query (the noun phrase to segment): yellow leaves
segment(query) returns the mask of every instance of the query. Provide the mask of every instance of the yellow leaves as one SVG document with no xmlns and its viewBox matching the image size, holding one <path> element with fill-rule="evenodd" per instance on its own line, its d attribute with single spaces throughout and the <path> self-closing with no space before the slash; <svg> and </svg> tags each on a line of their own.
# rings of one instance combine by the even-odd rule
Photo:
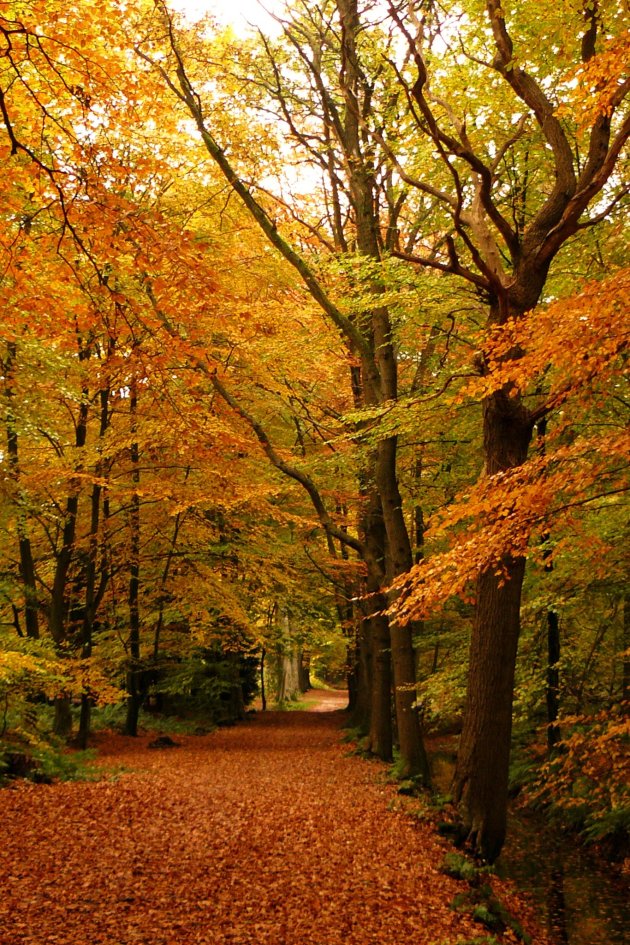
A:
<svg viewBox="0 0 630 945">
<path fill-rule="evenodd" d="M 86 693 L 99 704 L 116 704 L 124 698 L 124 693 L 111 682 L 95 660 L 71 658 L 54 655 L 46 644 L 26 642 L 22 645 L 30 649 L 16 649 L 20 641 L 6 641 L 0 651 L 0 693 L 19 694 L 23 697 L 32 692 L 40 693 L 51 699 L 61 694 L 77 698 Z"/>
<path fill-rule="evenodd" d="M 12 650 L 0 650 L 0 687 L 13 687 L 21 683 L 30 676 L 46 674 L 54 664 L 30 654 Z"/>
</svg>

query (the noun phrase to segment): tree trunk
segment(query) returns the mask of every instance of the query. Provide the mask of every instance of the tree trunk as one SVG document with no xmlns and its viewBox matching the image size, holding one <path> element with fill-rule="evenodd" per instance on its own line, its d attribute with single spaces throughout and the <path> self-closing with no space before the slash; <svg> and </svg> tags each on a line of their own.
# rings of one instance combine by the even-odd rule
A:
<svg viewBox="0 0 630 945">
<path fill-rule="evenodd" d="M 506 827 L 514 675 L 520 626 L 520 606 L 525 558 L 506 555 L 499 564 L 482 572 L 477 582 L 477 607 L 471 635 L 467 699 L 454 782 L 454 796 L 472 847 L 488 861 L 493 863 L 502 848 Z M 526 458 L 532 430 L 529 415 L 518 398 L 499 390 L 484 401 L 484 442 L 487 473 L 491 475 L 522 464 Z"/>
<path fill-rule="evenodd" d="M 262 711 L 266 711 L 267 705 L 265 683 L 265 662 L 266 650 L 264 645 L 261 650 L 260 667 L 260 681 L 261 703 Z"/>
<path fill-rule="evenodd" d="M 140 678 L 140 623 L 139 614 L 140 556 L 140 500 L 138 492 L 140 481 L 138 444 L 134 436 L 131 446 L 132 480 L 134 490 L 131 498 L 130 525 L 130 572 L 128 596 L 129 612 L 129 666 L 127 676 L 128 695 L 125 734 L 131 736 L 137 736 L 138 720 L 142 697 Z M 132 434 L 136 433 L 137 419 L 137 394 L 135 378 L 131 383 L 130 404 L 130 419 Z"/>
<path fill-rule="evenodd" d="M 630 592 L 626 592 L 624 596 L 623 633 L 622 677 L 622 700 L 625 705 L 626 712 L 630 712 Z"/>
<path fill-rule="evenodd" d="M 370 618 L 368 626 L 371 639 L 371 654 L 372 666 L 371 679 L 370 724 L 368 740 L 368 750 L 383 761 L 391 761 L 393 756 L 393 739 L 391 709 L 391 691 L 392 683 L 390 637 L 389 623 L 385 615 L 375 615 Z M 384 596 L 371 601 L 373 606 L 387 606 Z"/>
<path fill-rule="evenodd" d="M 547 722 L 547 741 L 548 751 L 552 752 L 561 739 L 561 731 L 557 722 L 559 714 L 559 677 L 560 639 L 558 614 L 550 608 L 547 613 L 547 667 L 546 690 Z"/>
<path fill-rule="evenodd" d="M 26 636 L 32 639 L 39 639 L 39 618 L 35 574 L 35 568 L 30 539 L 27 528 L 26 514 L 23 508 L 23 498 L 20 487 L 19 441 L 13 406 L 14 397 L 13 378 L 17 353 L 17 345 L 13 342 L 7 344 L 7 357 L 4 367 L 7 404 L 7 452 L 10 475 L 18 490 L 17 500 L 18 504 L 17 527 L 19 550 L 19 571 L 24 593 L 24 605 Z"/>
<path fill-rule="evenodd" d="M 426 786 L 430 784 L 430 767 L 421 731 L 419 716 L 417 711 L 416 664 L 413 640 L 413 625 L 400 626 L 392 623 L 390 631 L 394 683 L 394 699 L 401 760 L 401 778 L 418 777 Z M 396 466 L 397 442 L 396 437 L 389 437 L 380 444 L 377 466 L 377 479 L 387 537 L 388 562 L 388 580 L 407 572 L 414 564 L 409 534 L 403 515 L 402 500 L 398 486 Z"/>
<path fill-rule="evenodd" d="M 380 499 L 375 489 L 371 487 L 363 490 L 365 502 L 360 524 L 365 550 L 365 560 L 367 571 L 365 582 L 366 599 L 361 606 L 365 617 L 364 626 L 369 638 L 370 664 L 370 701 L 368 750 L 382 760 L 392 761 L 393 738 L 391 710 L 391 644 L 388 619 L 384 613 L 387 608 L 387 599 L 382 589 L 386 581 L 385 565 L 386 535 Z"/>
<path fill-rule="evenodd" d="M 356 702 L 352 714 L 352 724 L 366 734 L 369 730 L 371 711 L 371 690 L 372 686 L 370 657 L 369 629 L 359 616 L 357 656 Z"/>
<path fill-rule="evenodd" d="M 312 688 L 310 677 L 310 655 L 300 649 L 298 657 L 298 671 L 299 689 L 303 694 Z"/>
<path fill-rule="evenodd" d="M 356 607 L 350 604 L 353 625 L 352 640 L 348 642 L 348 681 L 350 726 L 359 730 L 362 735 L 368 735 L 370 726 L 372 681 L 371 654 L 370 644 L 371 635 L 366 608 Z M 362 591 L 357 587 L 353 595 L 358 598 Z"/>
<path fill-rule="evenodd" d="M 91 716 L 92 700 L 90 694 L 82 693 L 81 702 L 79 725 L 76 741 L 77 748 L 84 750 L 87 748 L 91 729 Z"/>
<path fill-rule="evenodd" d="M 72 731 L 72 714 L 70 697 L 66 695 L 59 695 L 54 702 L 54 713 L 53 730 L 54 734 L 61 738 L 68 738 Z"/>
<path fill-rule="evenodd" d="M 106 589 L 108 574 L 106 570 L 101 573 L 100 587 L 97 588 L 97 560 L 98 556 L 101 503 L 103 488 L 98 480 L 92 485 L 89 543 L 86 576 L 84 617 L 81 631 L 82 639 L 82 647 L 81 654 L 83 659 L 89 660 L 92 652 L 93 633 L 98 605 Z M 84 692 L 81 697 L 81 707 L 79 727 L 77 738 L 77 746 L 84 750 L 87 746 L 90 732 L 92 695 Z M 109 404 L 110 390 L 105 388 L 100 391 L 100 419 L 99 438 L 102 442 L 109 425 Z M 95 476 L 101 478 L 105 469 L 100 458 L 95 468 Z M 113 344 L 110 339 L 109 352 L 113 353 Z"/>
</svg>

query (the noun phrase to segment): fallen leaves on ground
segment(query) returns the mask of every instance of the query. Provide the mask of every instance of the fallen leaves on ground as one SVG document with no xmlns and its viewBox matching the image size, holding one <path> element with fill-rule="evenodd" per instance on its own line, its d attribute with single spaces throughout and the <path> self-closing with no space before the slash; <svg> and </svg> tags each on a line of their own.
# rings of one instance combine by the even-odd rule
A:
<svg viewBox="0 0 630 945">
<path fill-rule="evenodd" d="M 340 713 L 262 713 L 246 724 L 204 736 L 177 737 L 178 750 L 152 751 L 146 747 L 151 738 L 107 737 L 100 750 L 104 767 L 124 767 L 128 773 L 94 783 L 67 783 L 48 786 L 20 783 L 0 793 L 0 945 L 345 945 L 444 945 L 482 937 L 485 931 L 468 916 L 450 910 L 449 903 L 466 885 L 438 871 L 447 847 L 428 825 L 390 807 L 396 790 L 385 782 L 383 766 L 352 757 L 340 740 Z M 494 884 L 500 897 L 523 918 L 524 906 L 498 879 Z M 516 941 L 508 932 L 502 942 Z"/>
</svg>

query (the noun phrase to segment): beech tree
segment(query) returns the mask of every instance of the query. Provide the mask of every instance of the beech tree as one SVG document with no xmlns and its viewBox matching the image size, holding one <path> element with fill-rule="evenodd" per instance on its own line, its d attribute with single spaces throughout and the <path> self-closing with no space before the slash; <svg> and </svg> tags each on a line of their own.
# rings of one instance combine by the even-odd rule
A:
<svg viewBox="0 0 630 945">
<path fill-rule="evenodd" d="M 282 79 L 281 59 L 285 54 L 264 43 L 270 67 L 257 75 L 297 143 L 325 176 L 325 187 L 330 195 L 330 225 L 312 229 L 312 237 L 326 247 L 326 230 L 329 234 L 328 248 L 341 255 L 350 251 L 378 263 L 385 249 L 381 233 L 386 230 L 394 234 L 397 209 L 386 180 L 380 180 L 383 157 L 374 155 L 370 136 L 361 125 L 361 116 L 369 124 L 381 121 L 372 107 L 372 78 L 362 70 L 357 40 L 363 29 L 356 4 L 339 3 L 320 10 L 306 6 L 284 24 L 285 37 L 314 92 L 308 105 Z M 390 579 L 407 571 L 414 559 L 398 484 L 396 435 L 376 437 L 359 476 L 363 498 L 357 539 L 333 526 L 313 483 L 278 461 L 265 431 L 237 402 L 218 377 L 212 382 L 242 417 L 248 420 L 273 463 L 305 486 L 330 537 L 352 545 L 366 564 L 367 620 L 373 651 L 372 658 L 370 743 L 374 752 L 386 758 L 391 756 L 389 648 L 391 641 L 398 736 L 406 775 L 430 776 L 415 709 L 415 665 L 411 627 L 388 626 L 382 612 L 388 604 L 383 590 Z M 395 401 L 398 394 L 398 367 L 390 314 L 376 276 L 363 285 L 360 305 L 339 308 L 319 274 L 317 263 L 280 234 L 264 196 L 254 196 L 217 140 L 209 115 L 195 87 L 203 78 L 191 76 L 185 50 L 191 39 L 175 35 L 172 17 L 163 5 L 163 24 L 170 46 L 170 72 L 147 47 L 139 52 L 153 62 L 175 95 L 187 106 L 209 153 L 273 245 L 295 269 L 324 315 L 339 331 L 353 364 L 350 379 L 356 406 L 377 407 Z M 334 79 L 337 63 L 341 63 L 341 81 Z M 313 117 L 320 127 L 314 136 Z"/>
<path fill-rule="evenodd" d="M 486 3 L 485 8 L 429 10 L 421 21 L 392 6 L 392 14 L 407 41 L 417 74 L 406 86 L 419 134 L 430 139 L 452 185 L 437 189 L 418 168 L 413 185 L 439 202 L 450 221 L 432 255 L 410 254 L 411 261 L 466 279 L 488 302 L 488 328 L 521 318 L 541 301 L 553 261 L 572 236 L 606 218 L 626 191 L 615 173 L 630 131 L 630 118 L 624 105 L 628 89 L 620 57 L 621 12 L 587 3 L 583 11 L 555 11 L 551 18 L 538 17 L 528 4 Z M 468 694 L 455 781 L 455 794 L 471 845 L 489 860 L 496 858 L 504 840 L 513 689 L 525 557 L 507 543 L 503 555 L 481 568 L 476 588 L 476 611 L 471 640 Z M 509 381 L 483 398 L 483 436 L 486 474 L 491 482 L 524 464 L 534 427 L 554 406 L 544 400 L 532 407 Z M 455 59 L 455 75 L 479 76 L 493 96 L 494 104 L 486 99 L 474 115 L 475 98 L 452 92 L 452 83 L 443 94 L 436 56 L 442 43 Z M 583 115 L 578 95 L 570 103 L 570 76 L 596 91 L 599 54 L 601 67 L 615 78 L 606 82 L 596 104 Z M 519 360 L 519 348 L 505 350 L 501 362 Z M 457 18 L 457 39 L 453 47 L 448 33 Z M 478 370 L 489 371 L 482 351 Z"/>
</svg>

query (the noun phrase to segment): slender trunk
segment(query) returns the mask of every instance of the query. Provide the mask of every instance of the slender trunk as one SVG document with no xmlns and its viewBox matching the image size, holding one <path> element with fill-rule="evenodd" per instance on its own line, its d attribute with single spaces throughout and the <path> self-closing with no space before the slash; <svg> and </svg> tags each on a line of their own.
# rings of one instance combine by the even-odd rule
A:
<svg viewBox="0 0 630 945">
<path fill-rule="evenodd" d="M 86 573 L 85 608 L 82 629 L 82 658 L 89 661 L 92 651 L 92 639 L 98 603 L 106 587 L 101 580 L 101 587 L 97 589 L 97 575 L 100 517 L 103 487 L 97 480 L 92 486 L 89 543 Z M 81 708 L 77 744 L 81 749 L 86 749 L 90 732 L 92 697 L 89 692 L 83 692 L 81 698 Z M 99 437 L 101 442 L 109 425 L 109 389 L 102 389 L 100 393 L 100 420 Z M 103 473 L 103 463 L 99 460 L 95 468 L 95 475 L 99 480 Z M 106 580 L 106 571 L 102 576 Z"/>
<path fill-rule="evenodd" d="M 621 696 L 627 712 L 630 712 L 630 592 L 626 592 L 624 596 L 623 611 L 623 640 L 622 663 L 622 689 Z"/>
<path fill-rule="evenodd" d="M 553 608 L 548 606 L 546 615 L 547 635 L 546 705 L 547 713 L 547 750 L 551 754 L 561 739 L 561 731 L 557 722 L 559 715 L 559 671 L 560 649 L 559 615 Z M 549 574 L 553 573 L 553 562 L 549 545 L 550 535 L 546 530 L 542 536 L 543 546 L 544 573 Z M 539 454 L 544 456 L 546 452 L 547 418 L 543 417 L 537 424 L 537 433 Z"/>
<path fill-rule="evenodd" d="M 265 686 L 265 662 L 266 650 L 264 645 L 261 650 L 260 669 L 260 685 L 261 697 L 262 711 L 266 711 L 267 705 Z"/>
<path fill-rule="evenodd" d="M 58 645 L 65 641 L 67 634 L 66 620 L 67 616 L 67 580 L 73 558 L 78 514 L 80 482 L 73 478 L 70 482 L 70 493 L 67 497 L 62 534 L 61 548 L 57 552 L 49 612 L 49 625 L 52 637 Z M 86 442 L 89 406 L 88 401 L 88 391 L 84 389 L 76 425 L 75 442 L 79 455 Z M 77 473 L 81 468 L 81 460 L 79 459 Z"/>
<path fill-rule="evenodd" d="M 166 559 L 160 582 L 158 618 L 155 626 L 153 646 L 153 659 L 155 663 L 158 660 L 160 643 L 164 620 L 164 609 L 166 601 L 166 588 L 172 563 L 183 518 L 182 512 L 178 512 L 176 516 L 169 550 Z M 187 467 L 184 483 L 189 479 L 190 467 Z"/>
<path fill-rule="evenodd" d="M 68 636 L 67 619 L 67 589 L 68 577 L 74 554 L 79 501 L 80 483 L 73 479 L 70 483 L 71 494 L 67 495 L 61 546 L 57 553 L 48 618 L 50 633 L 57 647 L 62 648 Z M 70 736 L 72 729 L 72 720 L 70 698 L 62 692 L 55 700 L 55 714 L 53 730 L 56 735 L 65 738 Z M 76 426 L 75 444 L 79 451 L 85 446 L 87 434 L 88 409 L 88 391 L 84 388 Z M 88 357 L 89 353 L 82 348 L 78 356 L 82 359 Z M 76 471 L 82 467 L 80 458 Z"/>
<path fill-rule="evenodd" d="M 496 859 L 504 843 L 506 826 L 514 676 L 520 625 L 520 607 L 522 584 L 525 571 L 525 558 L 506 555 L 498 566 L 493 566 L 481 573 L 477 585 L 477 607 L 471 635 L 467 699 L 454 782 L 454 796 L 472 847 L 488 861 Z M 522 464 L 526 457 L 531 435 L 530 417 L 519 399 L 499 390 L 484 401 L 484 441 L 487 473 L 491 475 Z"/>
<path fill-rule="evenodd" d="M 128 652 L 129 666 L 127 676 L 128 695 L 125 734 L 131 736 L 137 736 L 138 719 L 142 698 L 140 664 L 140 630 L 139 607 L 140 565 L 140 500 L 138 491 L 140 483 L 139 456 L 139 449 L 136 437 L 137 423 L 137 386 L 134 378 L 131 385 L 130 400 L 130 422 L 132 434 L 131 455 L 133 492 L 131 497 L 130 526 L 130 573 L 128 593 L 129 621 L 129 633 Z"/>
<path fill-rule="evenodd" d="M 355 624 L 356 652 L 354 663 L 354 695 L 353 702 L 350 708 L 352 726 L 356 728 L 363 734 L 368 734 L 370 726 L 371 706 L 372 678 L 370 660 L 370 633 L 368 621 L 358 612 L 354 617 Z"/>
<path fill-rule="evenodd" d="M 418 777 L 426 785 L 430 785 L 430 767 L 420 727 L 420 722 L 417 710 L 416 662 L 414 648 L 413 635 L 416 629 L 412 623 L 402 626 L 392 623 L 390 629 L 393 669 L 396 717 L 401 760 L 401 777 Z M 388 580 L 407 572 L 414 565 L 411 544 L 403 513 L 402 502 L 397 480 L 396 465 L 397 441 L 395 437 L 389 437 L 380 444 L 377 468 L 377 481 L 383 509 L 383 517 L 387 535 L 388 563 Z"/>
<path fill-rule="evenodd" d="M 14 342 L 7 345 L 7 359 L 4 367 L 5 377 L 5 389 L 7 401 L 7 452 L 10 475 L 18 490 L 17 500 L 18 504 L 17 526 L 19 553 L 19 569 L 24 595 L 24 607 L 26 634 L 28 638 L 39 639 L 39 619 L 34 560 L 28 531 L 27 518 L 24 509 L 24 499 L 20 487 L 19 443 L 14 410 L 13 374 L 17 353 L 17 346 Z"/>
<path fill-rule="evenodd" d="M 81 657 L 86 661 L 90 659 L 92 651 L 92 634 L 95 617 L 97 554 L 98 550 L 98 535 L 102 488 L 98 483 L 94 483 L 92 490 L 91 503 L 91 517 L 88 556 L 86 574 L 85 607 L 83 622 L 81 630 L 82 637 Z M 90 692 L 83 692 L 81 696 L 81 706 L 78 732 L 77 737 L 77 746 L 84 750 L 87 746 L 90 731 L 92 698 Z"/>
<path fill-rule="evenodd" d="M 561 740 L 561 730 L 557 722 L 559 715 L 559 674 L 560 644 L 559 621 L 558 614 L 550 608 L 547 612 L 547 664 L 546 687 L 547 725 L 547 744 L 549 752 L 552 752 Z"/>
</svg>

